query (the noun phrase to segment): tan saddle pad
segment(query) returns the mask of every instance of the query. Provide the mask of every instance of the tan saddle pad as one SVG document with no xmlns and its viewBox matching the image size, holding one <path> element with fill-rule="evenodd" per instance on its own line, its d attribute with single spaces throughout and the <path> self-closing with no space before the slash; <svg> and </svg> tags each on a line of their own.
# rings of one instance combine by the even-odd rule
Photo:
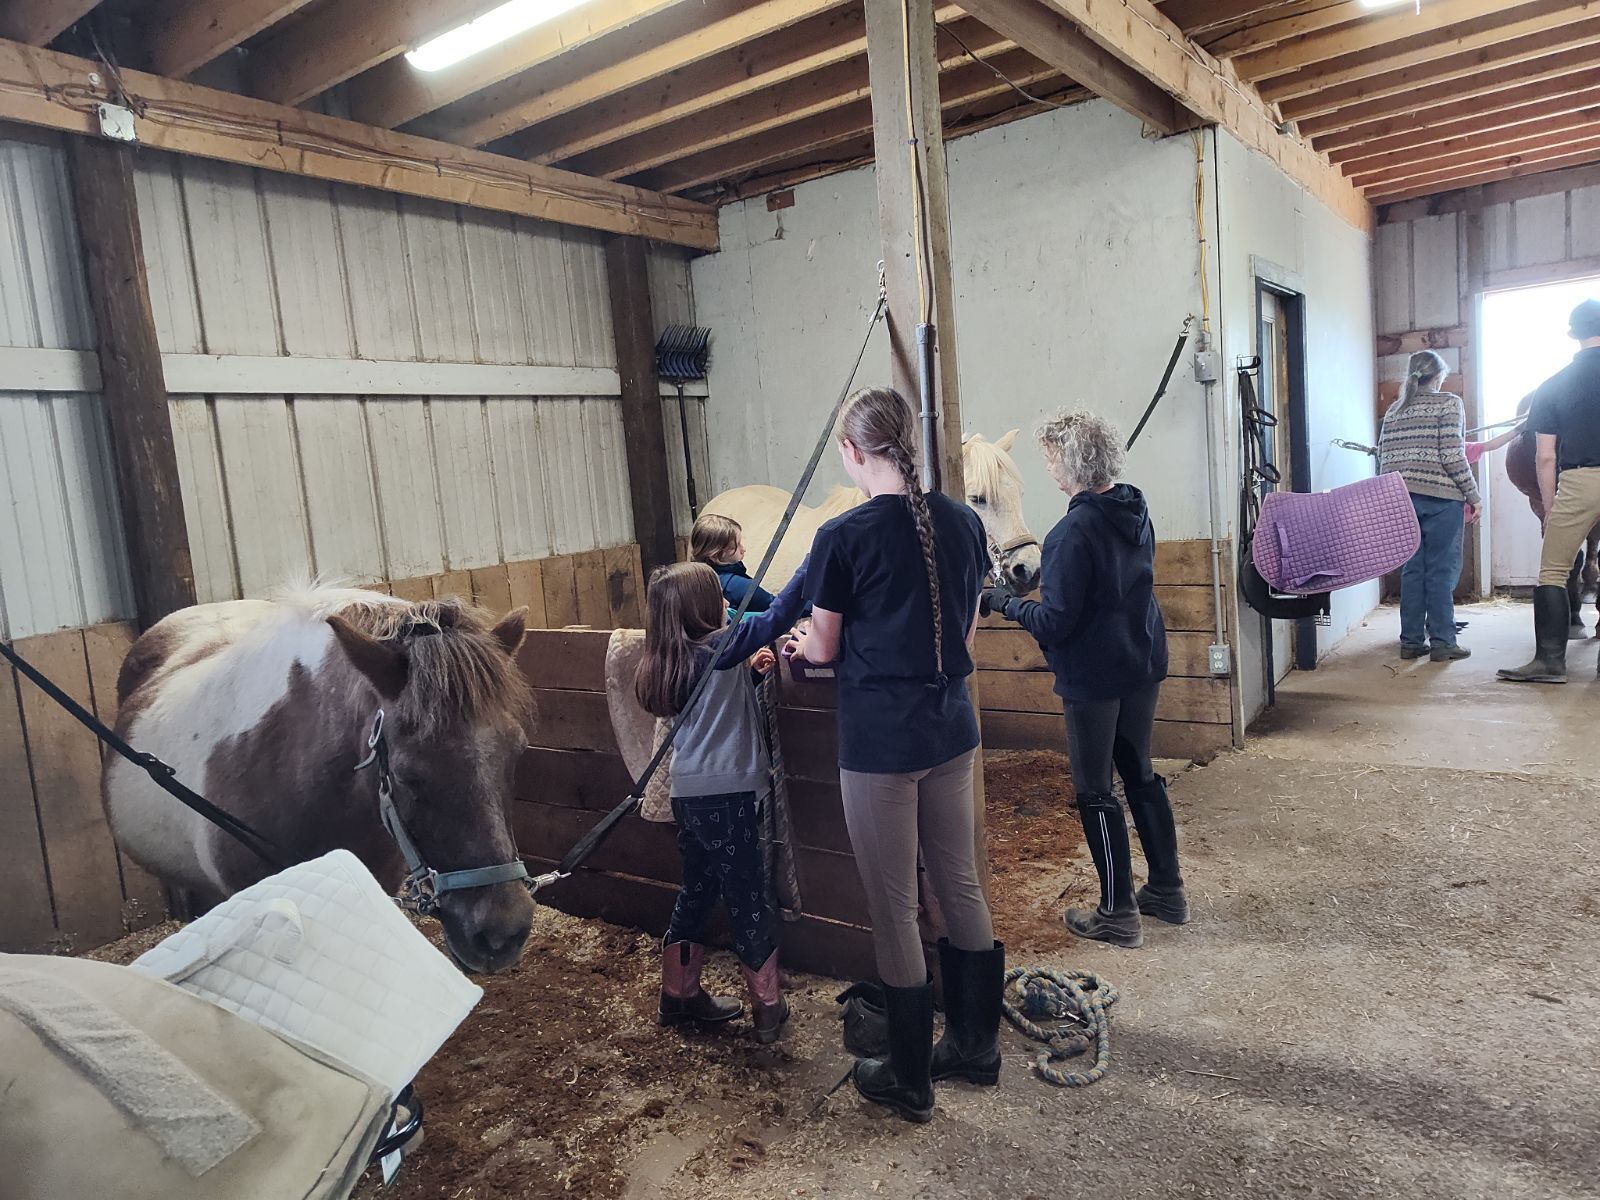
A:
<svg viewBox="0 0 1600 1200">
<path fill-rule="evenodd" d="M 314 1059 L 265 1030 L 209 1002 L 124 967 L 78 959 L 0 954 L 0 1195 L 0 1200 L 80 1200 L 87 1197 L 149 1200 L 337 1200 L 350 1195 L 388 1118 L 388 1100 L 381 1086 Z"/>
</svg>

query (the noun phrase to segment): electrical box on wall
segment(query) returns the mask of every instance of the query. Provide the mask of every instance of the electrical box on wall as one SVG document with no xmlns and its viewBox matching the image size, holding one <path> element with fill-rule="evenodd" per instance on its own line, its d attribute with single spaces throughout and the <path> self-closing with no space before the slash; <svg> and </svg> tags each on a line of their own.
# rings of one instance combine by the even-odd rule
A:
<svg viewBox="0 0 1600 1200">
<path fill-rule="evenodd" d="M 1196 351 L 1193 359 L 1196 380 L 1203 384 L 1216 383 L 1219 378 L 1219 366 L 1216 353 L 1208 350 Z"/>
</svg>

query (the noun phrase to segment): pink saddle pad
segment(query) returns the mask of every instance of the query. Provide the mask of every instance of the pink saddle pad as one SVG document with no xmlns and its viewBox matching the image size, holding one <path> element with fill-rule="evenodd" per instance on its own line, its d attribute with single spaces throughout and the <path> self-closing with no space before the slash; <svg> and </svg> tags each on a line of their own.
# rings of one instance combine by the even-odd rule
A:
<svg viewBox="0 0 1600 1200">
<path fill-rule="evenodd" d="M 1409 561 L 1420 545 L 1420 527 L 1402 475 L 1389 473 L 1321 493 L 1273 492 L 1264 497 L 1251 548 L 1256 569 L 1274 590 L 1290 594 L 1312 594 L 1345 588 L 1380 577 Z"/>
</svg>

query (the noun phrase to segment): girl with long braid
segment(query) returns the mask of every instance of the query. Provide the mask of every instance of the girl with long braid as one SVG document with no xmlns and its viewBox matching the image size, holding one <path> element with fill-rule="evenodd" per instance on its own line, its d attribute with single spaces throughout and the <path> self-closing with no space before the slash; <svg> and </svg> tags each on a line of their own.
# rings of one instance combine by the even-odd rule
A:
<svg viewBox="0 0 1600 1200">
<path fill-rule="evenodd" d="M 915 418 L 908 402 L 894 390 L 873 387 L 853 395 L 841 418 L 839 447 L 846 474 L 870 499 L 821 527 L 814 542 L 805 584 L 813 622 L 785 651 L 817 664 L 836 663 L 840 779 L 846 821 L 867 897 L 887 1013 L 887 1056 L 858 1060 L 852 1076 L 861 1095 L 919 1123 L 932 1119 L 934 1080 L 958 1079 L 989 1086 L 999 1082 L 998 1038 L 1005 948 L 994 940 L 990 911 L 978 879 L 975 850 L 974 776 L 979 734 L 965 679 L 973 670 L 970 645 L 989 559 L 982 525 L 972 509 L 939 493 L 923 493 L 917 477 Z M 945 1035 L 934 1047 L 932 988 L 917 923 L 919 849 L 950 936 L 938 945 L 946 1008 Z"/>
</svg>

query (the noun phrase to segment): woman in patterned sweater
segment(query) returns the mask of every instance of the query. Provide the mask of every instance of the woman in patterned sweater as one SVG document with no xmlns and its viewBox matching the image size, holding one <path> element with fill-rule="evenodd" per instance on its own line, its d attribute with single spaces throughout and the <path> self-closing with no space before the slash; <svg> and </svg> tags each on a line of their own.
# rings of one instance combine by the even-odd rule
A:
<svg viewBox="0 0 1600 1200">
<path fill-rule="evenodd" d="M 1412 659 L 1427 654 L 1435 663 L 1467 658 L 1471 652 L 1458 644 L 1452 596 L 1460 574 L 1463 526 L 1477 519 L 1482 503 L 1465 454 L 1463 401 L 1458 396 L 1437 390 L 1448 366 L 1441 356 L 1431 350 L 1412 354 L 1400 396 L 1383 417 L 1379 448 L 1379 472 L 1398 472 L 1405 478 L 1421 529 L 1421 547 L 1401 571 L 1401 658 Z"/>
</svg>

